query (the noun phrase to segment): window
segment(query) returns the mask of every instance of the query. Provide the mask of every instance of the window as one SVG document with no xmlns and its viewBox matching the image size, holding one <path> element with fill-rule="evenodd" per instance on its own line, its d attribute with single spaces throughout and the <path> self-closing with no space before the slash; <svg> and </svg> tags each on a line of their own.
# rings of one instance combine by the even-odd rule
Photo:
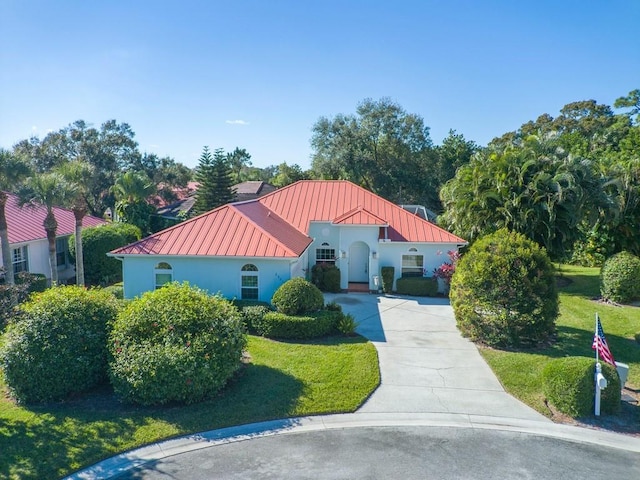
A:
<svg viewBox="0 0 640 480">
<path fill-rule="evenodd" d="M 331 248 L 328 243 L 324 242 L 321 246 L 321 248 L 316 249 L 316 264 L 325 263 L 331 264 L 335 264 L 335 249 Z"/>
<path fill-rule="evenodd" d="M 171 265 L 165 262 L 160 262 L 156 267 L 154 271 L 155 277 L 155 289 L 157 289 L 168 283 L 170 283 L 173 279 L 173 274 Z"/>
<path fill-rule="evenodd" d="M 28 271 L 28 249 L 26 244 L 24 246 L 12 249 L 12 262 L 14 274 L 16 274 L 20 272 L 24 272 Z"/>
<path fill-rule="evenodd" d="M 252 264 L 245 264 L 241 270 L 241 299 L 246 300 L 259 300 L 258 279 L 258 268 Z"/>
<path fill-rule="evenodd" d="M 62 269 L 66 268 L 69 264 L 68 245 L 68 237 L 61 238 L 56 238 L 56 263 L 58 268 Z"/>
<path fill-rule="evenodd" d="M 423 277 L 423 255 L 412 254 L 402 255 L 402 277 Z"/>
</svg>

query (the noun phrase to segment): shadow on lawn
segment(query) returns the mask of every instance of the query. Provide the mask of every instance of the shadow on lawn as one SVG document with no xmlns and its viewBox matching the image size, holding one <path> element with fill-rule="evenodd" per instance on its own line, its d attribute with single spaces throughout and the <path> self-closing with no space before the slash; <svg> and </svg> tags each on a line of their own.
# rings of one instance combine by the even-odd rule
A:
<svg viewBox="0 0 640 480">
<path fill-rule="evenodd" d="M 566 326 L 559 326 L 557 329 L 557 342 L 548 348 L 534 352 L 554 357 L 576 356 L 595 357 L 595 352 L 591 347 L 593 342 L 594 332 L 582 329 Z M 626 363 L 640 363 L 640 347 L 637 342 L 631 339 L 611 334 L 606 334 L 606 339 L 612 353 L 617 360 Z"/>
<path fill-rule="evenodd" d="M 57 478 L 69 474 L 75 469 L 85 467 L 141 442 L 140 438 L 149 438 L 157 428 L 163 428 L 173 436 L 199 432 L 245 423 L 250 423 L 290 416 L 304 390 L 302 383 L 294 377 L 269 367 L 249 364 L 229 384 L 217 398 L 190 406 L 138 407 L 119 403 L 110 389 L 104 387 L 81 398 L 64 403 L 29 408 L 26 414 L 10 419 L 0 416 L 0 478 L 17 478 L 26 479 Z"/>
</svg>

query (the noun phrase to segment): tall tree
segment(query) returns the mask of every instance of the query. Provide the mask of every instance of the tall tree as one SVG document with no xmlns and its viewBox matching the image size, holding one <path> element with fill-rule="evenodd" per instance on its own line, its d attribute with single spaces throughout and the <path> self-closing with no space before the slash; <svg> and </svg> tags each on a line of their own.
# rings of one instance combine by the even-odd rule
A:
<svg viewBox="0 0 640 480">
<path fill-rule="evenodd" d="M 244 149 L 236 147 L 233 152 L 227 153 L 227 158 L 233 174 L 233 183 L 240 183 L 249 179 L 246 177 L 245 170 L 252 165 L 251 160 L 251 155 Z"/>
<path fill-rule="evenodd" d="M 69 185 L 61 174 L 56 172 L 37 174 L 28 178 L 25 184 L 18 190 L 19 201 L 21 205 L 35 206 L 40 205 L 46 208 L 47 213 L 43 222 L 43 226 L 48 240 L 49 262 L 51 283 L 53 287 L 58 281 L 56 255 L 56 237 L 58 224 L 52 207 L 67 203 L 69 199 L 74 197 L 76 193 L 72 185 Z"/>
<path fill-rule="evenodd" d="M 616 108 L 631 108 L 627 114 L 630 118 L 631 117 L 636 114 L 635 122 L 640 124 L 640 89 L 636 89 L 632 91 L 626 96 L 616 99 L 614 106 Z"/>
<path fill-rule="evenodd" d="M 142 232 L 145 235 L 150 233 L 150 217 L 155 209 L 148 201 L 148 197 L 156 192 L 156 188 L 152 181 L 148 178 L 144 172 L 129 171 L 120 175 L 112 188 L 116 200 L 115 209 L 119 221 L 137 226 Z"/>
<path fill-rule="evenodd" d="M 157 188 L 157 196 L 166 203 L 174 203 L 178 198 L 176 191 L 187 191 L 188 182 L 192 180 L 192 171 L 186 166 L 170 157 L 160 157 L 155 154 L 145 153 L 131 162 L 128 171 L 136 171 L 145 173 L 152 182 Z"/>
<path fill-rule="evenodd" d="M 88 190 L 87 186 L 93 173 L 91 165 L 84 161 L 80 160 L 76 160 L 71 162 L 66 163 L 59 167 L 59 171 L 71 187 L 73 195 L 69 196 L 69 204 L 74 215 L 75 223 L 75 257 L 76 279 L 77 286 L 85 286 L 84 269 L 84 259 L 82 241 L 82 228 L 83 220 L 87 213 L 87 209 L 86 197 Z"/>
<path fill-rule="evenodd" d="M 5 272 L 5 280 L 7 284 L 12 285 L 15 283 L 12 263 L 11 250 L 9 243 L 8 232 L 8 227 L 6 217 L 6 204 L 8 197 L 6 191 L 13 189 L 29 174 L 29 169 L 27 164 L 16 155 L 9 151 L 0 148 L 0 244 L 2 252 L 2 260 Z"/>
<path fill-rule="evenodd" d="M 304 180 L 309 178 L 308 174 L 302 170 L 300 166 L 296 164 L 290 166 L 285 162 L 284 162 L 277 166 L 277 171 L 270 181 L 274 186 L 281 187 L 288 185 L 300 180 Z"/>
<path fill-rule="evenodd" d="M 199 183 L 194 206 L 194 210 L 196 214 L 200 214 L 230 202 L 234 200 L 235 194 L 232 188 L 233 185 L 231 169 L 223 149 L 216 149 L 212 156 L 207 146 L 205 146 L 199 161 L 196 173 L 196 179 Z"/>
<path fill-rule="evenodd" d="M 355 116 L 340 114 L 331 119 L 322 116 L 314 125 L 311 143 L 313 149 L 312 164 L 313 174 L 316 178 L 349 180 L 391 200 L 412 203 L 423 203 L 425 186 L 429 182 L 425 177 L 431 171 L 429 167 L 433 157 L 427 154 L 433 149 L 428 130 L 420 116 L 408 113 L 400 106 L 386 97 L 378 101 L 366 99 L 358 105 Z"/>
</svg>

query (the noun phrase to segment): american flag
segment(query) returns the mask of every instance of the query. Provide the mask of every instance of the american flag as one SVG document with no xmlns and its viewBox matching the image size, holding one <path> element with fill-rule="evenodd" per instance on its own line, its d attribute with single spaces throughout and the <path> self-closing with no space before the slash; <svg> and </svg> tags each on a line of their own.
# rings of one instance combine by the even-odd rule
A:
<svg viewBox="0 0 640 480">
<path fill-rule="evenodd" d="M 614 367 L 616 364 L 612 354 L 608 346 L 601 323 L 599 318 L 596 314 L 596 330 L 593 341 L 592 345 L 592 349 L 596 350 L 601 359 L 608 363 L 612 364 Z"/>
</svg>

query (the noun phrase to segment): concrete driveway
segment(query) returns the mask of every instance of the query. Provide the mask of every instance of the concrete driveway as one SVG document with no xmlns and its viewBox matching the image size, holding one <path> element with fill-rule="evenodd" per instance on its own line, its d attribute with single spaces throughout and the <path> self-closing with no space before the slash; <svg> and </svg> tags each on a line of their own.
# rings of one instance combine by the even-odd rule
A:
<svg viewBox="0 0 640 480">
<path fill-rule="evenodd" d="M 472 342 L 462 337 L 456 327 L 452 309 L 447 298 L 400 297 L 359 294 L 326 295 L 327 301 L 335 301 L 342 305 L 344 313 L 352 313 L 359 323 L 358 332 L 372 341 L 378 350 L 381 373 L 381 385 L 357 413 L 434 413 L 476 415 L 551 422 L 547 418 L 507 394 Z"/>
</svg>

